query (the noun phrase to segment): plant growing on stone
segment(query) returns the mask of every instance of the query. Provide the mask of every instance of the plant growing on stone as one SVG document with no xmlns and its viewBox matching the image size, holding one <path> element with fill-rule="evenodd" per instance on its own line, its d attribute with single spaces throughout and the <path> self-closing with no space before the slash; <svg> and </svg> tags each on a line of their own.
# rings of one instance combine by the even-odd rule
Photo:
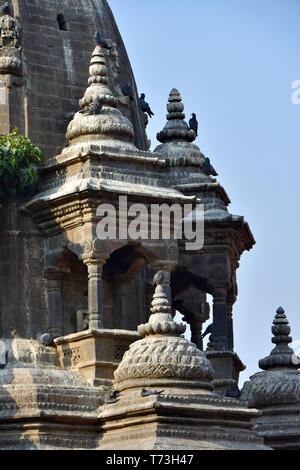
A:
<svg viewBox="0 0 300 470">
<path fill-rule="evenodd" d="M 0 197 L 12 195 L 23 194 L 28 190 L 33 189 L 36 185 L 38 178 L 38 167 L 43 157 L 42 151 L 33 145 L 29 138 L 27 138 L 20 134 L 18 129 L 16 128 L 9 134 L 0 135 Z"/>
</svg>

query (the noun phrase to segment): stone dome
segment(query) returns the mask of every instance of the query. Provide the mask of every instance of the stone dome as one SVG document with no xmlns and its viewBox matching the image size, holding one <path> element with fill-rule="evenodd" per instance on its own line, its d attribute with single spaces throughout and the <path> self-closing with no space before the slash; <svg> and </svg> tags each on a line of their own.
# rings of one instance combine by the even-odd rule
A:
<svg viewBox="0 0 300 470">
<path fill-rule="evenodd" d="M 115 388 L 120 391 L 141 386 L 162 386 L 166 388 L 178 389 L 183 393 L 183 388 L 196 389 L 201 392 L 214 389 L 211 383 L 214 377 L 214 371 L 204 352 L 198 350 L 195 345 L 180 335 L 185 331 L 185 326 L 174 322 L 171 313 L 171 309 L 163 285 L 163 275 L 156 279 L 158 283 L 152 304 L 152 313 L 148 324 L 139 326 L 139 334 L 145 338 L 132 344 L 115 372 Z"/>
</svg>

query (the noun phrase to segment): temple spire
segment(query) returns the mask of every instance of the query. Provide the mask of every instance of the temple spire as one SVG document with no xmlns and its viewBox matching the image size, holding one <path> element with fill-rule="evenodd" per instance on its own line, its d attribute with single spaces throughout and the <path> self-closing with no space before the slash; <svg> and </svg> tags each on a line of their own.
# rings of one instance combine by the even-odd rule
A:
<svg viewBox="0 0 300 470">
<path fill-rule="evenodd" d="M 292 360 L 294 352 L 288 345 L 292 342 L 292 338 L 289 336 L 291 331 L 288 319 L 283 308 L 281 307 L 277 310 L 275 318 L 273 322 L 272 330 L 273 336 L 272 341 L 276 346 L 272 351 L 269 356 L 263 359 L 259 363 L 259 367 L 264 370 L 279 368 L 283 368 L 298 369 L 300 365 L 295 365 Z"/>
<path fill-rule="evenodd" d="M 81 111 L 77 112 L 68 127 L 66 136 L 72 146 L 78 143 L 81 145 L 86 141 L 86 143 L 102 143 L 109 147 L 115 147 L 130 150 L 137 150 L 133 143 L 134 135 L 133 127 L 130 121 L 122 114 L 118 108 L 118 99 L 113 93 L 109 86 L 108 62 L 106 58 L 107 52 L 104 47 L 97 45 L 92 55 L 89 71 L 90 76 L 88 81 L 89 85 L 83 97 L 79 103 L 82 109 Z"/>
<path fill-rule="evenodd" d="M 193 142 L 196 138 L 195 133 L 189 128 L 188 124 L 184 121 L 185 117 L 184 110 L 184 105 L 180 94 L 178 90 L 174 88 L 170 93 L 168 102 L 167 107 L 168 113 L 166 117 L 168 121 L 164 128 L 161 132 L 157 134 L 157 138 L 161 143 L 165 143 L 171 141 L 180 141 Z"/>
</svg>

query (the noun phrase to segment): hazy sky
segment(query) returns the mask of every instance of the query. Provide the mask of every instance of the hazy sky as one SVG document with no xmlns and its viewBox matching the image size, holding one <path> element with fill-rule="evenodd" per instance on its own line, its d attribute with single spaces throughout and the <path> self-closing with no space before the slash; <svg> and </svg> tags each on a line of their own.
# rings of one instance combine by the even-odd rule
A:
<svg viewBox="0 0 300 470">
<path fill-rule="evenodd" d="M 155 114 L 148 128 L 148 133 L 153 148 L 157 145 L 156 134 L 165 124 L 166 105 L 169 93 L 173 87 L 178 88 L 183 98 L 188 120 L 192 111 L 197 113 L 199 124 L 199 135 L 197 143 L 219 173 L 219 179 L 232 201 L 230 208 L 231 213 L 245 216 L 257 241 L 255 248 L 242 256 L 238 275 L 239 297 L 234 309 L 235 350 L 248 367 L 242 375 L 242 382 L 258 370 L 258 360 L 271 352 L 271 326 L 277 307 L 281 305 L 286 309 L 291 325 L 293 339 L 300 340 L 300 310 L 298 296 L 300 291 L 299 220 L 299 180 L 300 106 L 292 103 L 292 83 L 300 78 L 300 0 L 294 0 L 120 0 L 109 0 L 129 55 L 139 91 L 144 92 Z"/>
</svg>

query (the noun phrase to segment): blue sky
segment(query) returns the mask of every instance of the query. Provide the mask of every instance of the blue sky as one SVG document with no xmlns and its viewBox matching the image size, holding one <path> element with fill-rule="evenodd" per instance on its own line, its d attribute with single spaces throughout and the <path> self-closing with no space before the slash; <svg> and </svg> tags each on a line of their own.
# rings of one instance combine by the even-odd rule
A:
<svg viewBox="0 0 300 470">
<path fill-rule="evenodd" d="M 299 181 L 300 105 L 293 104 L 291 98 L 293 80 L 300 80 L 300 0 L 161 0 L 109 0 L 128 52 L 140 92 L 144 92 L 155 114 L 147 129 L 153 148 L 157 145 L 156 134 L 165 124 L 166 105 L 169 93 L 173 87 L 178 88 L 184 100 L 187 118 L 193 112 L 197 113 L 199 124 L 199 136 L 196 143 L 211 160 L 219 175 L 219 179 L 232 201 L 230 213 L 244 215 L 258 243 L 252 251 L 243 255 L 238 273 L 239 298 L 234 308 L 235 349 L 248 368 L 242 375 L 242 382 L 258 370 L 258 360 L 268 354 L 272 347 L 270 330 L 276 308 L 281 305 L 286 309 L 291 325 L 293 339 L 300 340 L 300 311 L 298 296 L 300 291 L 299 218 Z"/>
</svg>

